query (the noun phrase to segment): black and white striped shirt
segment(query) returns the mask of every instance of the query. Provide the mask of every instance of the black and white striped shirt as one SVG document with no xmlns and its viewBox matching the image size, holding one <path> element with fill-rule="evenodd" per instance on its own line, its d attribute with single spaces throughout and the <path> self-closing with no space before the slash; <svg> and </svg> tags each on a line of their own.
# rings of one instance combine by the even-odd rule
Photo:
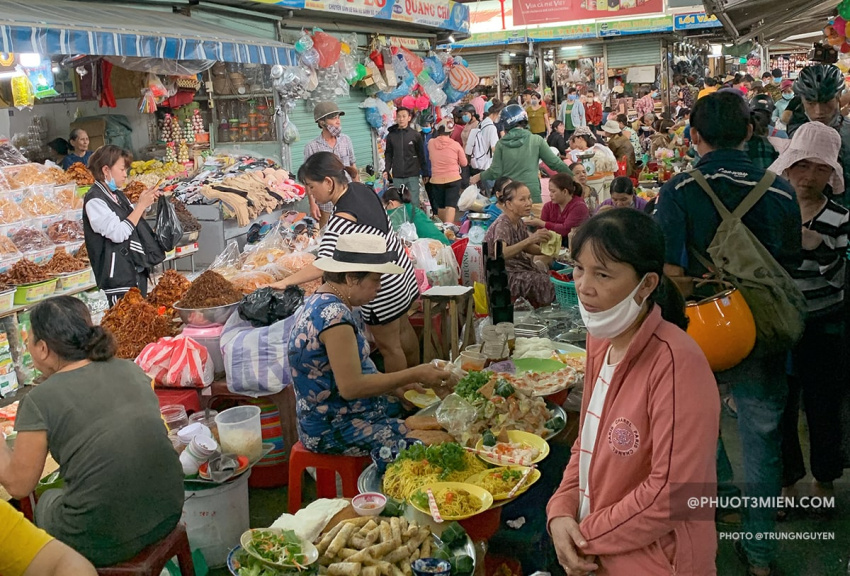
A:
<svg viewBox="0 0 850 576">
<path fill-rule="evenodd" d="M 820 234 L 822 239 L 819 245 L 811 250 L 803 248 L 803 263 L 793 275 L 795 282 L 806 298 L 808 317 L 814 319 L 826 317 L 841 311 L 843 306 L 845 287 L 845 269 L 847 258 L 848 232 L 850 232 L 850 214 L 847 209 L 828 199 L 824 207 L 812 220 L 803 223 L 803 227 Z"/>
<path fill-rule="evenodd" d="M 361 306 L 361 313 L 366 324 L 375 325 L 386 324 L 403 316 L 419 294 L 413 265 L 405 250 L 402 242 L 390 225 L 385 209 L 372 189 L 360 183 L 354 182 L 348 184 L 348 190 L 338 201 L 332 216 L 324 232 L 318 257 L 332 257 L 339 236 L 344 234 L 359 233 L 376 234 L 386 239 L 387 249 L 396 253 L 396 263 L 406 270 L 401 274 L 386 274 L 382 276 L 380 289 L 376 297 L 368 304 Z M 347 213 L 354 217 L 357 221 L 351 221 L 336 214 L 342 212 Z"/>
</svg>

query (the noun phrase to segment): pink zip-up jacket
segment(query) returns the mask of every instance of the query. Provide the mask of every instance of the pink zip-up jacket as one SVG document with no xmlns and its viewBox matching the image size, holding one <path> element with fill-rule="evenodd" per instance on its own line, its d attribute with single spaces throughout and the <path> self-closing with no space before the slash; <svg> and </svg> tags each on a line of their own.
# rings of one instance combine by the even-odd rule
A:
<svg viewBox="0 0 850 576">
<path fill-rule="evenodd" d="M 616 368 L 606 396 L 589 471 L 588 482 L 591 511 L 578 525 L 588 544 L 579 552 L 598 557 L 596 576 L 715 576 L 716 533 L 713 510 L 705 506 L 690 512 L 687 506 L 688 497 L 716 497 L 716 455 L 720 402 L 715 378 L 702 351 L 685 332 L 662 318 L 659 306 L 653 306 L 630 344 L 627 353 Z M 582 449 L 580 430 L 561 484 L 547 505 L 548 522 L 564 515 L 578 519 L 579 501 L 579 454 Z M 580 422 L 583 427 L 588 405 L 610 341 L 587 336 L 587 367 Z"/>
<path fill-rule="evenodd" d="M 447 136 L 439 136 L 431 139 L 428 143 L 429 158 L 431 166 L 431 182 L 435 184 L 445 184 L 461 180 L 461 168 L 467 166 L 468 160 L 461 145 Z"/>
</svg>

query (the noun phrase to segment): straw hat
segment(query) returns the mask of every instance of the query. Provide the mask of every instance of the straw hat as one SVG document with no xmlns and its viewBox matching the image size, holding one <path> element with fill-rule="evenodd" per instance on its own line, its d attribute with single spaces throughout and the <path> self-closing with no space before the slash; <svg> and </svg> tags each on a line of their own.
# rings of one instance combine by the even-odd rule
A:
<svg viewBox="0 0 850 576">
<path fill-rule="evenodd" d="M 609 119 L 602 127 L 603 131 L 610 134 L 618 134 L 622 132 L 618 122 L 614 119 Z"/>
<path fill-rule="evenodd" d="M 799 127 L 795 132 L 791 140 L 772 141 L 778 148 L 780 155 L 768 169 L 780 175 L 796 163 L 803 160 L 812 160 L 830 166 L 833 170 L 829 183 L 835 195 L 843 193 L 845 186 L 842 167 L 837 161 L 841 146 L 841 138 L 835 129 L 818 122 L 808 122 Z"/>
<path fill-rule="evenodd" d="M 344 234 L 338 238 L 333 257 L 318 258 L 314 263 L 315 267 L 323 271 L 339 273 L 350 272 L 370 272 L 384 274 L 400 274 L 404 272 L 403 268 L 395 263 L 397 256 L 394 251 L 388 251 L 385 239 L 378 235 L 361 233 Z"/>
</svg>

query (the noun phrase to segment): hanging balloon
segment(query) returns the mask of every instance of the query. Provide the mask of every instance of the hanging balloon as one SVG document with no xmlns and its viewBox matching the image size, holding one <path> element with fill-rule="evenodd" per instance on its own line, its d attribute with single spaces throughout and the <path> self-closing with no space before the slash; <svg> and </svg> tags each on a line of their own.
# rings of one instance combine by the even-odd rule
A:
<svg viewBox="0 0 850 576">
<path fill-rule="evenodd" d="M 430 107 L 431 102 L 429 96 L 422 94 L 416 97 L 415 102 L 414 109 L 421 111 L 425 110 Z"/>
<path fill-rule="evenodd" d="M 838 5 L 837 10 L 839 15 L 846 20 L 850 20 L 850 0 L 842 0 L 842 2 Z"/>
<path fill-rule="evenodd" d="M 366 67 L 361 63 L 356 63 L 356 73 L 355 78 L 353 84 L 362 80 L 367 76 L 368 72 Z"/>
<path fill-rule="evenodd" d="M 312 48 L 314 44 L 312 38 L 308 33 L 304 33 L 295 44 L 296 51 L 300 54 L 307 51 Z"/>
<path fill-rule="evenodd" d="M 322 31 L 318 31 L 313 34 L 313 39 L 314 47 L 320 55 L 319 64 L 320 68 L 328 68 L 337 62 L 340 56 L 341 48 L 341 44 L 339 40 L 333 36 Z"/>
<path fill-rule="evenodd" d="M 842 36 L 846 35 L 847 20 L 841 17 L 842 16 L 837 16 L 832 23 L 833 26 L 838 34 Z"/>
<path fill-rule="evenodd" d="M 831 24 L 825 27 L 823 31 L 826 38 L 827 42 L 830 46 L 837 47 L 841 45 L 844 42 L 845 38 L 843 35 L 839 34 L 838 30 Z"/>
<path fill-rule="evenodd" d="M 311 69 L 316 69 L 319 65 L 320 59 L 320 55 L 316 48 L 312 47 L 307 50 L 301 53 L 299 58 L 300 58 L 301 63 Z"/>
<path fill-rule="evenodd" d="M 845 41 L 840 47 L 839 49 L 841 53 L 846 53 L 850 52 L 850 45 L 849 43 Z"/>
<path fill-rule="evenodd" d="M 412 110 L 416 108 L 416 102 L 415 98 L 411 95 L 407 95 L 401 99 L 401 106 Z"/>
</svg>

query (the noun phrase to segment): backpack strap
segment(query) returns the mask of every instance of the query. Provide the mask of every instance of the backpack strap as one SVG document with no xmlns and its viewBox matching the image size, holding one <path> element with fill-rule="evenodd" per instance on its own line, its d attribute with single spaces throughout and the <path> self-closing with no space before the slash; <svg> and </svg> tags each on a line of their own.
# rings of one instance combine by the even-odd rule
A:
<svg viewBox="0 0 850 576">
<path fill-rule="evenodd" d="M 711 199 L 718 212 L 724 220 L 731 217 L 740 219 L 763 197 L 775 180 L 776 174 L 770 171 L 766 171 L 763 177 L 734 210 L 734 212 L 730 212 L 720 200 L 710 186 L 703 174 L 698 170 L 693 170 L 689 173 Z"/>
</svg>

